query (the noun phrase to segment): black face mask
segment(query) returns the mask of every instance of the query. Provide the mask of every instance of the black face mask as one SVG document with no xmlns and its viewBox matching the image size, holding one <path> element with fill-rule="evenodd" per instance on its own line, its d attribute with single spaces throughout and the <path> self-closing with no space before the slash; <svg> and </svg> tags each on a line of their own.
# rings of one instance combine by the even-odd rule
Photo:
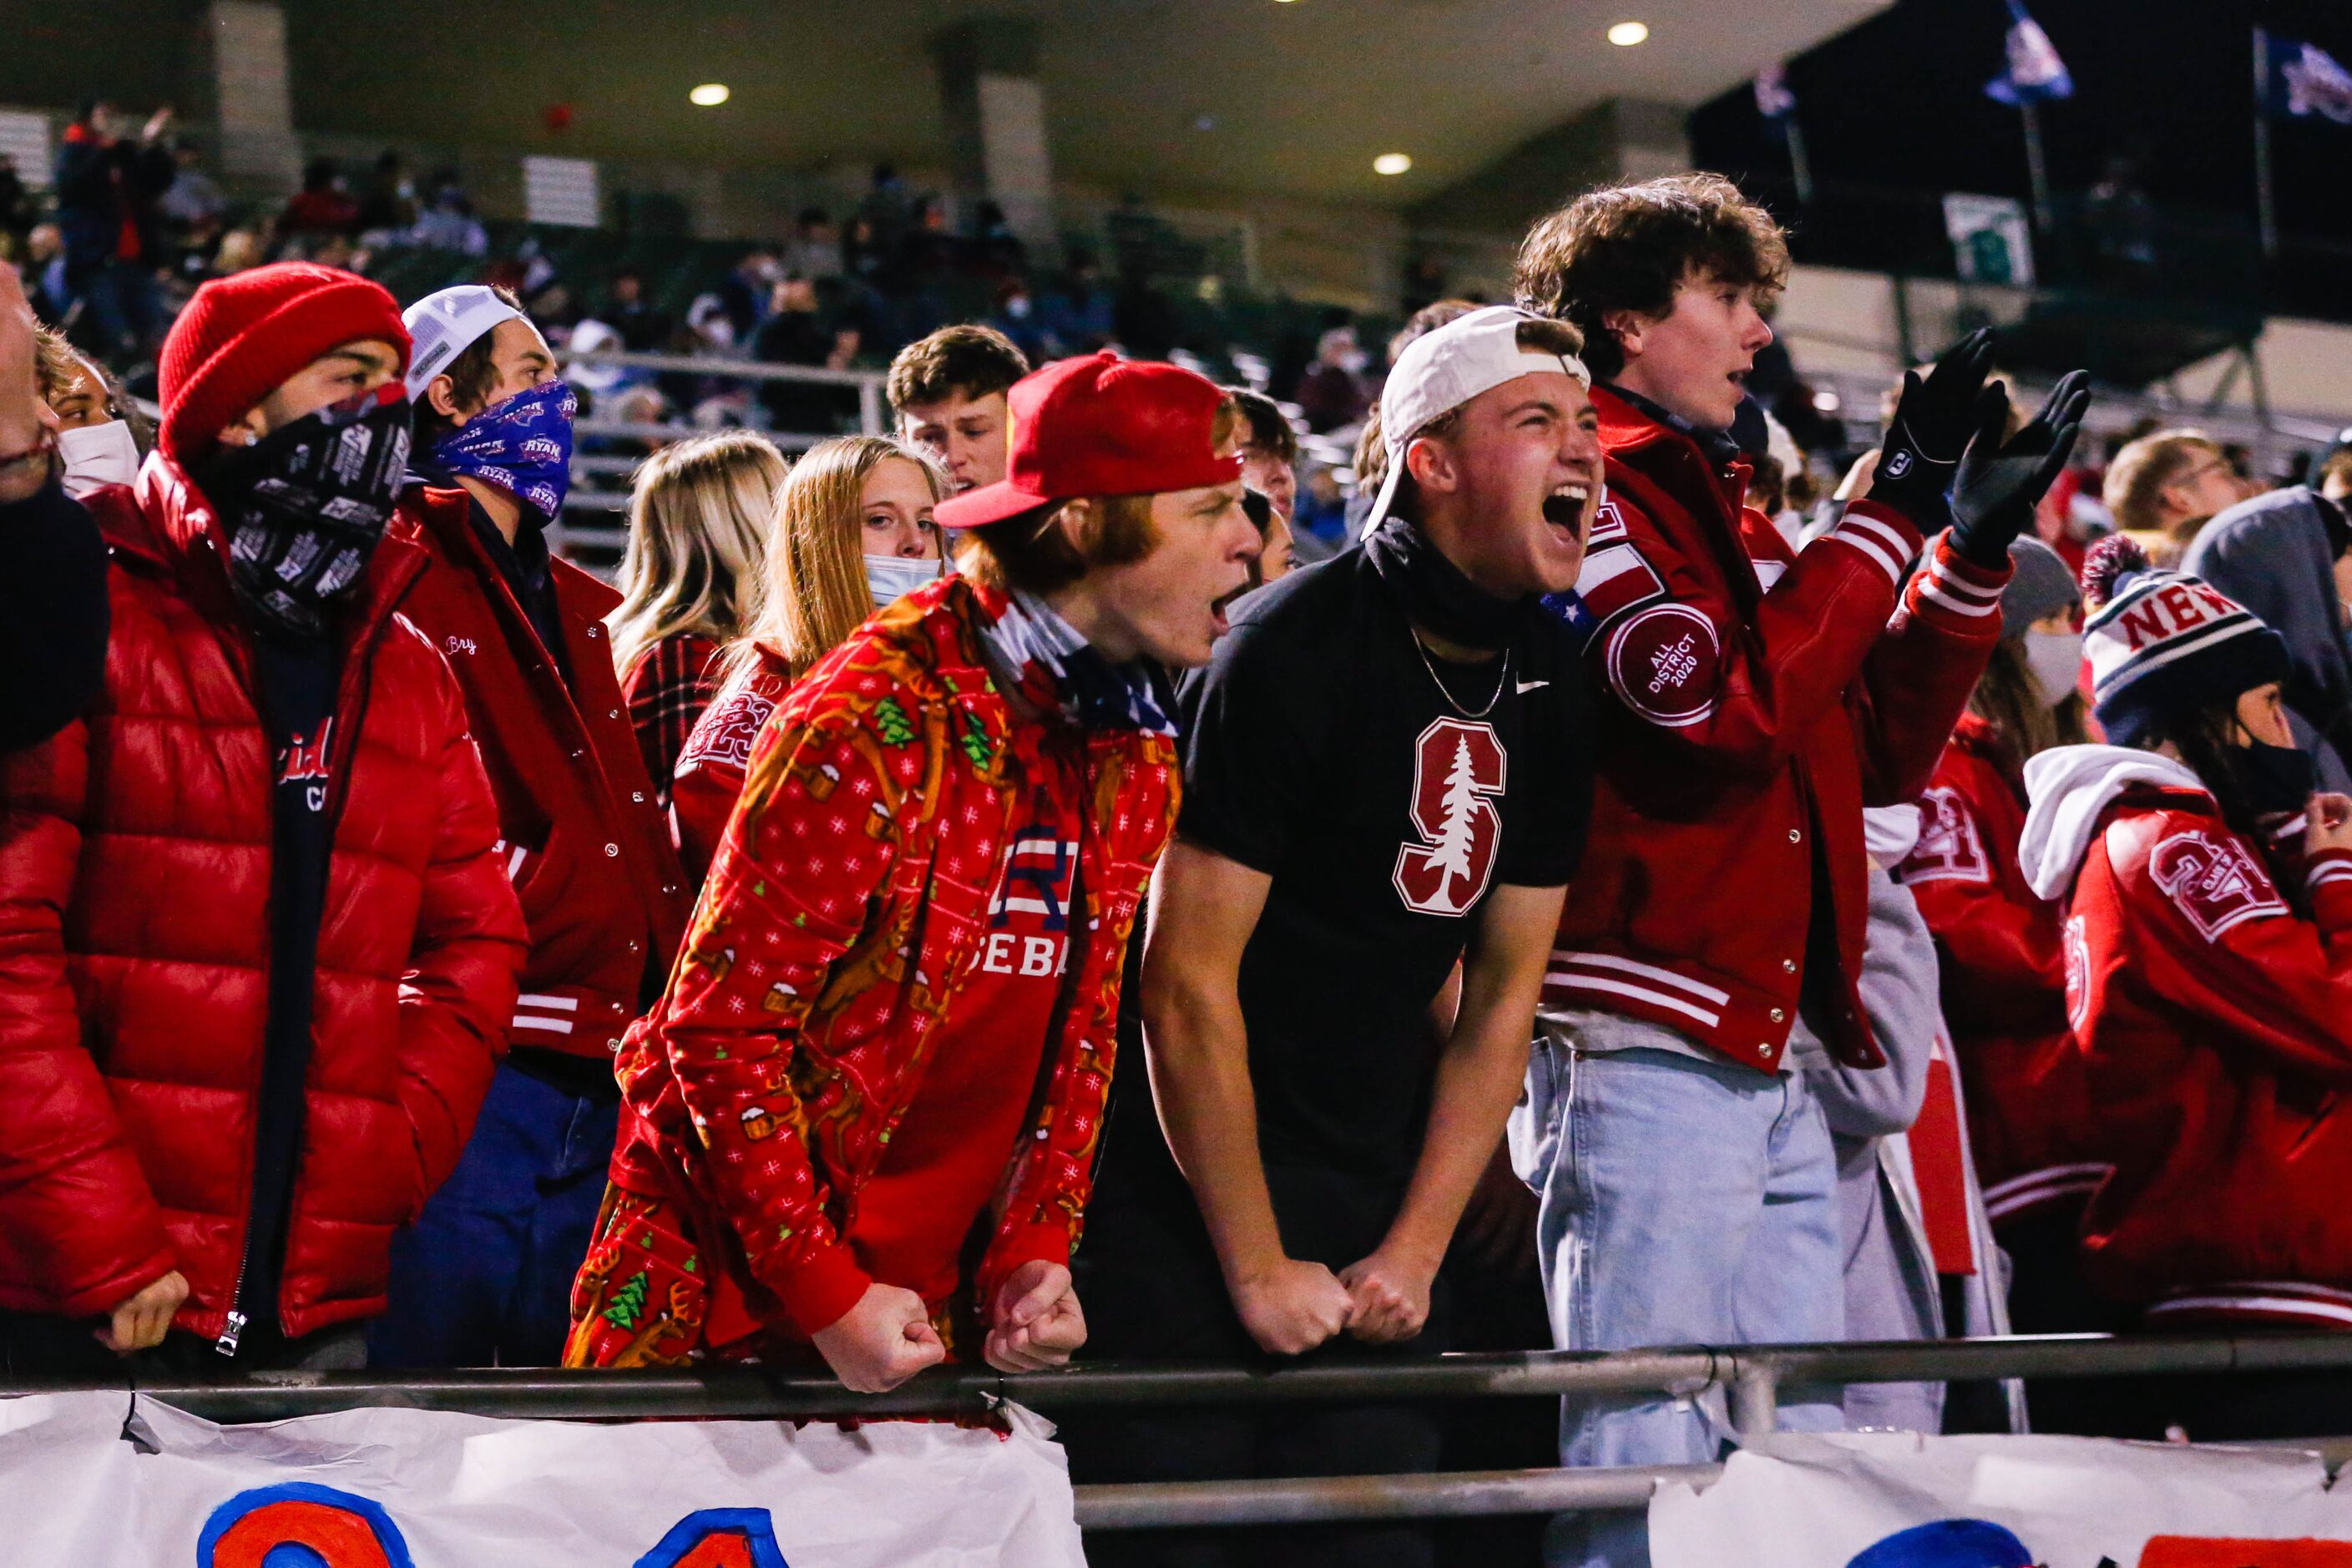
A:
<svg viewBox="0 0 2352 1568">
<path fill-rule="evenodd" d="M 228 530 L 231 588 L 260 626 L 294 637 L 317 637 L 327 630 L 331 606 L 356 587 L 396 505 L 409 448 L 410 404 L 396 381 L 289 423 L 248 447 L 222 448 L 206 466 L 200 481 Z"/>
<path fill-rule="evenodd" d="M 2247 805 L 2259 815 L 2303 811 L 2317 786 L 2315 758 L 2300 748 L 2253 742 L 2230 752 L 2230 763 Z"/>
<path fill-rule="evenodd" d="M 1491 652 L 1507 648 L 1528 619 L 1535 601 L 1506 601 L 1488 593 L 1462 574 L 1413 524 L 1391 516 L 1365 538 L 1363 547 L 1384 581 L 1401 595 L 1410 622 L 1452 644 Z"/>
</svg>

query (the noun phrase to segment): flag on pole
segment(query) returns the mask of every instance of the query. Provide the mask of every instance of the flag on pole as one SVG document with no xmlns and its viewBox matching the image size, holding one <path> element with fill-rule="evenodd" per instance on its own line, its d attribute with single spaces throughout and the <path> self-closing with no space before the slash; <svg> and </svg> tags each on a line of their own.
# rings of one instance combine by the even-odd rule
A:
<svg viewBox="0 0 2352 1568">
<path fill-rule="evenodd" d="M 2021 0 L 2007 0 L 2012 21 L 2006 37 L 2006 65 L 2004 70 L 1986 84 L 1985 92 L 1996 100 L 2015 107 L 2073 97 L 2074 88 L 2070 74 L 2044 30 L 2028 14 Z"/>
<path fill-rule="evenodd" d="M 2352 73 L 2319 46 L 2266 34 L 2265 70 L 2261 99 L 2262 110 L 2269 115 L 2295 119 L 2320 118 L 2340 124 L 2352 125 Z"/>
<path fill-rule="evenodd" d="M 1797 104 L 1796 97 L 1788 84 L 1785 64 L 1774 64 L 1759 72 L 1753 85 L 1756 104 L 1760 115 L 1769 121 L 1784 121 L 1794 113 Z"/>
<path fill-rule="evenodd" d="M 1785 62 L 1767 67 L 1758 73 L 1753 85 L 1756 104 L 1769 135 L 1788 151 L 1796 194 L 1801 202 L 1810 205 L 1813 198 L 1813 185 L 1801 123 L 1796 117 L 1797 99 L 1787 80 Z"/>
</svg>

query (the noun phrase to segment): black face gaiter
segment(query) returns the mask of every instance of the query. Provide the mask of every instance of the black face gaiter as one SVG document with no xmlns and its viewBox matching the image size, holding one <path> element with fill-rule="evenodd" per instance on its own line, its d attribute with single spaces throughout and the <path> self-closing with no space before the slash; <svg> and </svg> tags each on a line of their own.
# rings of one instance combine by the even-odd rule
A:
<svg viewBox="0 0 2352 1568">
<path fill-rule="evenodd" d="M 2316 762 L 2311 754 L 2294 746 L 2283 747 L 2257 742 L 2231 750 L 2228 754 L 2229 764 L 2248 806 L 2259 815 L 2303 811 L 2317 786 Z"/>
<path fill-rule="evenodd" d="M 229 538 L 229 580 L 237 598 L 261 626 L 297 638 L 317 637 L 327 629 L 330 606 L 357 585 L 396 505 L 409 447 L 410 405 L 396 381 L 289 423 L 248 447 L 222 448 L 205 466 L 199 481 L 223 519 Z"/>
<path fill-rule="evenodd" d="M 1365 538 L 1363 548 L 1384 581 L 1399 593 L 1412 624 L 1450 643 L 1491 652 L 1507 647 L 1533 608 L 1533 601 L 1515 602 L 1491 595 L 1462 574 L 1414 525 L 1391 516 Z"/>
</svg>

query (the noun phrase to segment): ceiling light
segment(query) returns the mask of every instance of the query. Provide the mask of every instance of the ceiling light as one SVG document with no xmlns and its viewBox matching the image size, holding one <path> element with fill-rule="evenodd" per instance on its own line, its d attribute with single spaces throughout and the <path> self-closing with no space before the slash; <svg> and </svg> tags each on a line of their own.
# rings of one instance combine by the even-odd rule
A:
<svg viewBox="0 0 2352 1568">
<path fill-rule="evenodd" d="M 1402 153 L 1391 153 L 1379 155 L 1373 161 L 1372 166 L 1376 174 L 1391 176 L 1403 174 L 1412 167 L 1412 161 L 1409 155 Z"/>
<path fill-rule="evenodd" d="M 689 93 L 689 102 L 699 107 L 716 107 L 726 103 L 730 96 L 730 89 L 726 84 L 714 82 L 696 86 Z"/>
<path fill-rule="evenodd" d="M 1606 36 L 1609 42 L 1619 47 L 1633 47 L 1644 42 L 1651 34 L 1647 25 L 1639 21 L 1623 21 L 1609 26 Z"/>
</svg>

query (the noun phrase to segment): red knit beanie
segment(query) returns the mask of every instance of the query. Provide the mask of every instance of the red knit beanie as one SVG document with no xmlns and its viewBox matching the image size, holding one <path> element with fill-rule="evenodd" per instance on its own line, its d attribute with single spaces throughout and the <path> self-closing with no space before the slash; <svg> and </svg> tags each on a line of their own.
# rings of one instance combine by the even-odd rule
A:
<svg viewBox="0 0 2352 1568">
<path fill-rule="evenodd" d="M 357 340 L 381 340 L 395 346 L 404 373 L 411 343 L 394 297 L 378 284 L 344 271 L 303 262 L 278 262 L 203 284 L 173 323 L 162 350 L 158 387 L 163 413 L 158 445 L 183 468 L 201 459 L 214 446 L 221 429 L 248 411 L 304 366 L 338 345 Z"/>
</svg>

